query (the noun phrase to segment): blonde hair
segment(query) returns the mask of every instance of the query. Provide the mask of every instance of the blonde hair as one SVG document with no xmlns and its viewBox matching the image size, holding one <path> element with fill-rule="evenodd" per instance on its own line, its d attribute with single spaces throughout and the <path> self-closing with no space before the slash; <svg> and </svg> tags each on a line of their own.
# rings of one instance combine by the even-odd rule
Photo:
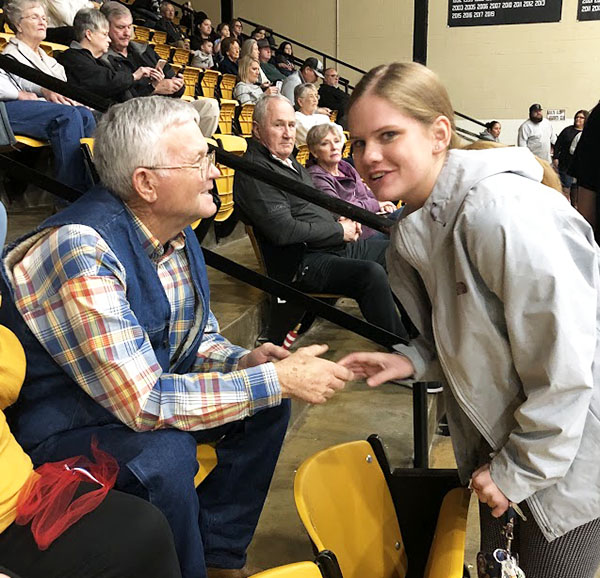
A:
<svg viewBox="0 0 600 578">
<path fill-rule="evenodd" d="M 449 148 L 458 148 L 460 140 L 456 133 L 454 112 L 450 98 L 445 88 L 436 74 L 425 66 L 413 62 L 401 63 L 397 62 L 372 68 L 360 81 L 354 90 L 349 100 L 348 111 L 363 96 L 368 93 L 385 99 L 398 109 L 404 114 L 428 126 L 432 124 L 438 116 L 445 116 L 450 121 L 452 132 Z"/>
<path fill-rule="evenodd" d="M 249 83 L 248 77 L 252 63 L 256 63 L 260 66 L 259 60 L 255 59 L 250 56 L 245 56 L 240 58 L 238 62 L 238 79 L 242 82 Z"/>
<path fill-rule="evenodd" d="M 560 193 L 564 195 L 563 189 L 558 175 L 552 166 L 546 161 L 534 155 L 536 160 L 541 166 L 543 169 L 543 177 L 541 183 L 560 192 Z M 483 150 L 495 148 L 505 148 L 507 145 L 490 141 L 482 140 L 478 140 L 462 147 L 465 150 Z"/>
</svg>

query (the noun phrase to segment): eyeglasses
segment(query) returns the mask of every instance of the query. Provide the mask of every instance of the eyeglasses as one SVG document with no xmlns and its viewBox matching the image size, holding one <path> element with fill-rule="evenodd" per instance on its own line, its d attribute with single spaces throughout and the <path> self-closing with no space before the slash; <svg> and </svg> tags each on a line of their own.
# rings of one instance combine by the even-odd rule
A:
<svg viewBox="0 0 600 578">
<path fill-rule="evenodd" d="M 32 20 L 38 22 L 42 22 L 47 23 L 48 19 L 45 15 L 34 14 L 24 17 L 22 17 L 21 20 Z"/>
<path fill-rule="evenodd" d="M 193 164 L 166 166 L 145 166 L 139 167 L 149 170 L 168 170 L 191 169 L 197 169 L 200 173 L 200 178 L 204 180 L 208 175 L 209 168 L 215 164 L 216 157 L 214 150 L 205 156 L 199 163 Z"/>
</svg>

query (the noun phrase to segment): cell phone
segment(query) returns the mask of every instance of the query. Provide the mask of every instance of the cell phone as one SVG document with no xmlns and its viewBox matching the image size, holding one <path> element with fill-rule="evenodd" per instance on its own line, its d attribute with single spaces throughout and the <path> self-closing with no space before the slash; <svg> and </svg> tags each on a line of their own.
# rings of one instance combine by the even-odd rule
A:
<svg viewBox="0 0 600 578">
<path fill-rule="evenodd" d="M 281 92 L 282 81 L 281 80 L 277 80 L 279 81 L 276 81 L 275 86 L 277 88 L 278 92 Z"/>
<path fill-rule="evenodd" d="M 162 71 L 167 63 L 168 62 L 164 59 L 159 59 L 155 66 L 155 69 Z"/>
</svg>

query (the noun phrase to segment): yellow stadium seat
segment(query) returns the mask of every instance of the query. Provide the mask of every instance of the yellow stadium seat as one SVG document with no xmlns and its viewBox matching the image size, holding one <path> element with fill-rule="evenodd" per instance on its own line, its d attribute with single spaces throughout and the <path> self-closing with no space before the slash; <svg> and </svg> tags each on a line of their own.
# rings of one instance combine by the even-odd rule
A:
<svg viewBox="0 0 600 578">
<path fill-rule="evenodd" d="M 220 86 L 221 96 L 222 99 L 233 99 L 233 90 L 237 80 L 235 75 L 229 74 L 223 74 L 221 78 Z"/>
<path fill-rule="evenodd" d="M 50 146 L 48 141 L 40 140 L 25 136 L 19 135 L 14 135 L 18 143 L 23 146 L 26 147 L 38 148 Z"/>
<path fill-rule="evenodd" d="M 50 56 L 66 51 L 69 47 L 61 44 L 43 41 L 39 46 Z"/>
<path fill-rule="evenodd" d="M 157 53 L 160 58 L 168 61 L 170 57 L 171 53 L 171 46 L 164 44 L 159 44 L 157 43 L 154 47 L 155 52 Z"/>
<path fill-rule="evenodd" d="M 199 469 L 194 479 L 195 487 L 198 487 L 200 484 L 217 465 L 217 457 L 215 448 L 209 444 L 199 444 L 197 447 L 197 460 L 199 465 Z"/>
<path fill-rule="evenodd" d="M 250 137 L 252 134 L 252 127 L 254 108 L 254 104 L 248 103 L 241 106 L 239 110 L 238 119 L 239 124 L 242 136 L 246 137 Z"/>
<path fill-rule="evenodd" d="M 206 69 L 203 73 L 201 81 L 203 96 L 211 98 L 215 98 L 215 88 L 217 84 L 220 74 L 219 72 L 214 70 Z"/>
<path fill-rule="evenodd" d="M 233 196 L 233 183 L 235 170 L 223 164 L 217 163 L 217 167 L 220 171 L 220 176 L 215 179 L 215 181 L 221 202 L 221 206 L 214 220 L 220 222 L 224 221 L 232 214 L 234 205 Z M 219 134 L 214 137 L 219 142 L 223 149 L 239 156 L 243 155 L 247 148 L 247 143 L 244 138 L 231 135 Z"/>
<path fill-rule="evenodd" d="M 190 57 L 190 51 L 184 48 L 175 48 L 173 54 L 172 59 L 173 63 L 177 64 L 186 65 L 189 63 Z"/>
<path fill-rule="evenodd" d="M 333 110 L 330 114 L 329 116 L 330 120 L 332 123 L 336 122 L 338 114 L 338 112 L 337 110 Z"/>
<path fill-rule="evenodd" d="M 167 33 L 164 31 L 154 30 L 152 36 L 152 41 L 156 43 L 157 44 L 166 44 L 167 40 Z"/>
<path fill-rule="evenodd" d="M 313 562 L 299 562 L 267 570 L 253 575 L 253 578 L 323 578 L 322 574 L 317 565 Z"/>
<path fill-rule="evenodd" d="M 335 446 L 317 453 L 303 463 L 296 474 L 294 492 L 298 513 L 313 543 L 318 550 L 330 550 L 336 555 L 344 578 L 405 578 L 409 564 L 393 500 L 384 474 L 369 442 L 357 441 Z M 424 578 L 462 578 L 469 492 L 466 488 L 455 488 L 449 492 L 443 502 Z"/>
<path fill-rule="evenodd" d="M 184 71 L 183 76 L 185 84 L 185 95 L 194 96 L 196 95 L 196 88 L 198 81 L 199 76 L 202 69 L 194 67 L 187 66 Z"/>
<path fill-rule="evenodd" d="M 309 158 L 310 154 L 308 147 L 305 143 L 304 145 L 302 145 L 298 146 L 297 154 L 296 155 L 296 159 L 302 166 L 306 166 L 306 164 Z"/>
<path fill-rule="evenodd" d="M 147 27 L 136 25 L 134 25 L 134 40 L 140 42 L 147 43 L 150 41 L 151 29 Z"/>
<path fill-rule="evenodd" d="M 346 138 L 346 141 L 343 148 L 342 155 L 343 158 L 347 158 L 350 156 L 352 143 L 350 139 L 350 134 L 348 131 L 344 131 L 344 134 Z"/>
<path fill-rule="evenodd" d="M 233 121 L 236 111 L 236 107 L 240 104 L 236 101 L 232 100 L 221 99 L 220 104 L 220 110 L 219 121 L 218 123 L 221 134 L 232 135 Z"/>
</svg>

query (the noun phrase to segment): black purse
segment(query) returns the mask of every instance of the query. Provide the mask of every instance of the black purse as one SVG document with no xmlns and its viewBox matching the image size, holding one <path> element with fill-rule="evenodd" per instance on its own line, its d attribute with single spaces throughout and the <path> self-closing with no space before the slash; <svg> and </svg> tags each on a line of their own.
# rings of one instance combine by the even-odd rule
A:
<svg viewBox="0 0 600 578">
<path fill-rule="evenodd" d="M 477 555 L 477 568 L 478 578 L 525 578 L 525 573 L 519 567 L 518 554 L 511 554 L 511 547 L 514 535 L 514 528 L 517 514 L 513 505 L 511 505 L 505 514 L 506 521 L 502 532 L 506 540 L 505 548 L 498 548 L 491 553 L 485 552 L 479 552 Z M 521 513 L 520 516 L 525 519 Z"/>
</svg>

